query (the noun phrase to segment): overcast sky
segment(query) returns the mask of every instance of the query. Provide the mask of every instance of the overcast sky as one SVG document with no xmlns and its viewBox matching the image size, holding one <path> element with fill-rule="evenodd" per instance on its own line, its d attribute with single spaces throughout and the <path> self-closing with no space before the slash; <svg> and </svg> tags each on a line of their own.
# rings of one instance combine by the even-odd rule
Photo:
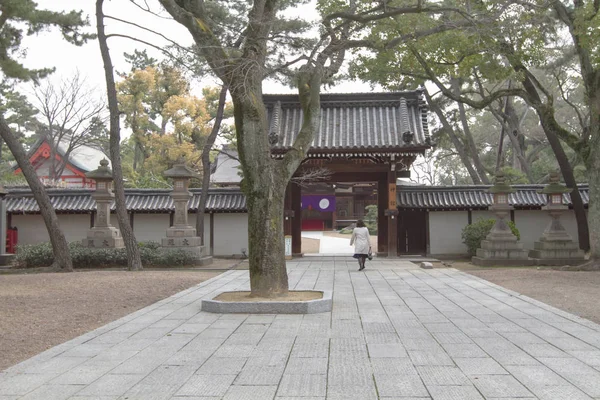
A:
<svg viewBox="0 0 600 400">
<path fill-rule="evenodd" d="M 70 76 L 77 68 L 86 79 L 89 85 L 103 91 L 105 87 L 103 66 L 97 41 L 92 41 L 81 47 L 77 47 L 65 42 L 56 30 L 27 38 L 24 43 L 27 49 L 26 66 L 31 68 L 56 67 L 56 72 L 51 79 L 57 79 L 62 76 Z M 171 19 L 166 12 L 162 10 L 157 0 L 146 0 L 151 7 L 162 14 L 165 18 L 159 18 L 141 10 L 129 1 L 123 0 L 106 0 L 104 7 L 105 15 L 110 15 L 139 24 L 160 32 L 184 46 L 192 44 L 191 37 L 185 28 Z M 110 38 L 109 45 L 115 70 L 124 71 L 129 68 L 123 57 L 124 52 L 132 53 L 136 49 L 147 48 L 150 55 L 156 58 L 164 58 L 160 52 L 137 42 L 122 38 Z M 87 31 L 95 33 L 95 0 L 36 0 L 40 8 L 59 11 L 82 10 L 89 17 L 91 25 Z M 168 43 L 163 39 L 140 29 L 112 20 L 106 20 L 107 32 L 130 35 L 160 45 Z M 370 91 L 369 85 L 359 82 L 347 83 L 323 90 L 329 92 Z M 294 90 L 276 83 L 265 82 L 264 93 L 278 93 L 295 92 Z M 202 85 L 219 84 L 215 79 L 194 84 L 194 92 L 198 94 Z M 310 6 L 306 6 L 300 11 L 309 15 L 314 12 Z"/>
</svg>

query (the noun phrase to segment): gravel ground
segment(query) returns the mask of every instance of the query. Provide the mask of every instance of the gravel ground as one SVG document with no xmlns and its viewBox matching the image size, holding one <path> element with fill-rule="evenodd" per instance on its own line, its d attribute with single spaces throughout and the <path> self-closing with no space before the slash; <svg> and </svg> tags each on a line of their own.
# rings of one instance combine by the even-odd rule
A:
<svg viewBox="0 0 600 400">
<path fill-rule="evenodd" d="M 600 279 L 600 272 L 596 271 L 590 272 L 576 271 L 560 271 L 547 268 L 480 268 L 468 263 L 455 263 L 451 266 L 506 288 L 517 292 L 563 310 L 590 320 L 600 324 Z"/>
<path fill-rule="evenodd" d="M 67 341 L 215 276 L 221 272 L 192 270 L 148 271 L 134 272 L 114 270 L 80 271 L 72 273 L 37 273 L 0 275 L 0 371 L 56 345 Z M 212 267 L 232 266 L 238 261 L 216 260 Z"/>
</svg>

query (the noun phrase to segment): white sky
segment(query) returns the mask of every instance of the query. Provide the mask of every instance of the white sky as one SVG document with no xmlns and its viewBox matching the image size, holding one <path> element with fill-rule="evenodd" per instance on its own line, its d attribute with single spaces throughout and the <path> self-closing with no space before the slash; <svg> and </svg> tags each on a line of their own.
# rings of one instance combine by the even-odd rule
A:
<svg viewBox="0 0 600 400">
<path fill-rule="evenodd" d="M 54 80 L 62 76 L 70 76 L 77 68 L 86 79 L 89 85 L 101 91 L 105 91 L 104 71 L 97 40 L 92 41 L 81 47 L 74 46 L 63 40 L 59 32 L 51 31 L 24 39 L 24 47 L 28 49 L 25 61 L 26 66 L 31 68 L 56 67 L 56 71 L 50 79 Z M 186 29 L 176 22 L 171 20 L 169 15 L 162 9 L 157 0 L 146 0 L 152 9 L 161 13 L 166 19 L 157 17 L 141 10 L 126 0 L 105 0 L 104 13 L 148 27 L 159 32 L 185 46 L 190 45 L 193 41 Z M 137 42 L 122 38 L 110 38 L 109 45 L 115 70 L 126 71 L 130 66 L 124 61 L 123 52 L 132 53 L 134 50 L 147 48 L 149 55 L 159 59 L 164 58 L 161 52 Z M 89 17 L 91 25 L 87 31 L 95 33 L 95 0 L 36 0 L 40 9 L 48 9 L 57 11 L 82 10 Z M 116 33 L 130 35 L 158 45 L 169 43 L 162 38 L 134 27 L 112 20 L 105 20 L 107 33 Z M 346 82 L 332 88 L 324 88 L 323 91 L 330 92 L 371 91 L 369 84 L 358 82 Z M 264 93 L 294 93 L 294 90 L 273 82 L 265 82 Z M 213 78 L 195 84 L 194 92 L 199 93 L 202 85 L 217 85 L 217 81 Z M 301 12 L 316 15 L 311 5 L 302 7 Z"/>
</svg>

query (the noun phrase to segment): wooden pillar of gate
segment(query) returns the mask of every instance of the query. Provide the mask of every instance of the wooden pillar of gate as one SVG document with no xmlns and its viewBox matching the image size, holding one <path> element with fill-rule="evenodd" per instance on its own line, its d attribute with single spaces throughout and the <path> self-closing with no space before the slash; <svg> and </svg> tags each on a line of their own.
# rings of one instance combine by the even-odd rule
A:
<svg viewBox="0 0 600 400">
<path fill-rule="evenodd" d="M 387 217 L 388 227 L 388 257 L 393 258 L 398 257 L 398 214 L 396 198 L 397 194 L 397 189 L 395 165 L 391 163 L 390 169 L 387 175 L 387 208 L 385 212 Z"/>
<path fill-rule="evenodd" d="M 385 175 L 378 180 L 378 237 L 377 254 L 383 256 L 387 256 L 388 237 L 388 219 L 385 213 L 387 209 L 388 199 L 387 190 L 388 192 L 387 175 Z"/>
<path fill-rule="evenodd" d="M 292 256 L 298 257 L 302 256 L 301 239 L 302 222 L 301 201 L 301 188 L 299 185 L 290 182 L 291 204 L 291 208 L 293 212 L 293 216 L 291 224 L 292 246 Z"/>
</svg>

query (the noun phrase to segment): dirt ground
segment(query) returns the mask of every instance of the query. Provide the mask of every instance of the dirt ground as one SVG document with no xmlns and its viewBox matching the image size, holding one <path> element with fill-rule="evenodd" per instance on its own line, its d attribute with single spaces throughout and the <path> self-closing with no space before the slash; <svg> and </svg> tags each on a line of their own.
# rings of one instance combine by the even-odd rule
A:
<svg viewBox="0 0 600 400">
<path fill-rule="evenodd" d="M 68 273 L 38 273 L 0 274 L 0 371 L 47 349 L 76 337 L 215 276 L 221 272 L 215 271 L 187 270 L 148 270 L 137 272 L 115 270 L 70 272 Z M 239 260 L 215 260 L 210 268 L 224 268 L 235 265 Z"/>
<path fill-rule="evenodd" d="M 577 271 L 560 271 L 547 268 L 528 267 L 524 268 L 476 267 L 469 263 L 455 262 L 451 266 L 506 288 L 543 302 L 552 306 L 595 322 L 600 323 L 600 278 L 600 272 L 596 271 L 591 272 Z"/>
</svg>

